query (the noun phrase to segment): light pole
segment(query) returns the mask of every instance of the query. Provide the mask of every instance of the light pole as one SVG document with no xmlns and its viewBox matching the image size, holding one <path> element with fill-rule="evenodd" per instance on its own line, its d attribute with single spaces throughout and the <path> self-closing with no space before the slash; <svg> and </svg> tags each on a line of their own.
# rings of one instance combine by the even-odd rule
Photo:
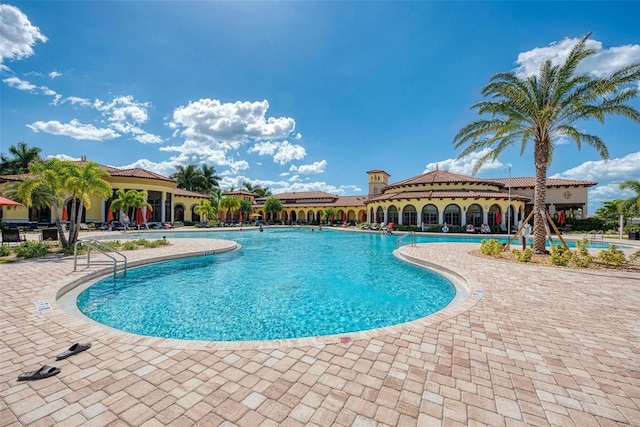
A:
<svg viewBox="0 0 640 427">
<path fill-rule="evenodd" d="M 508 185 L 508 206 L 507 210 L 508 216 L 507 220 L 508 236 L 508 242 L 509 242 L 508 246 L 510 246 L 511 238 L 510 239 L 511 223 L 511 214 L 512 216 L 511 209 L 511 176 L 512 166 L 509 162 L 509 164 L 507 164 L 509 174 Z"/>
</svg>

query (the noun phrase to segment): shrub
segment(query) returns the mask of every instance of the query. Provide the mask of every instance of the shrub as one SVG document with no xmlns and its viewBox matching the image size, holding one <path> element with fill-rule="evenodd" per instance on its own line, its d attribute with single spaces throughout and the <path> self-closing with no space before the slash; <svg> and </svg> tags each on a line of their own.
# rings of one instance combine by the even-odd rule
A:
<svg viewBox="0 0 640 427">
<path fill-rule="evenodd" d="M 48 252 L 48 246 L 43 243 L 31 241 L 26 242 L 22 243 L 15 248 L 15 252 L 17 257 L 26 259 L 31 258 L 44 257 Z"/>
<path fill-rule="evenodd" d="M 11 248 L 7 245 L 6 247 L 3 243 L 3 245 L 0 245 L 0 257 L 2 257 L 9 256 L 11 253 Z"/>
<path fill-rule="evenodd" d="M 561 245 L 556 245 L 551 252 L 550 260 L 553 265 L 563 266 L 567 266 L 572 257 L 572 254 L 570 250 L 566 249 Z"/>
<path fill-rule="evenodd" d="M 502 252 L 503 248 L 503 244 L 495 239 L 491 239 L 487 240 L 483 239 L 481 242 L 480 251 L 485 255 L 494 256 L 498 255 Z"/>
<path fill-rule="evenodd" d="M 629 256 L 629 261 L 633 262 L 637 262 L 640 261 L 640 250 L 638 251 L 637 251 L 633 254 Z"/>
<path fill-rule="evenodd" d="M 518 258 L 517 258 L 519 262 L 531 262 L 533 258 L 533 250 L 530 248 L 526 248 L 522 253 L 518 255 Z"/>
<path fill-rule="evenodd" d="M 122 248 L 124 250 L 134 250 L 138 249 L 138 245 L 136 241 L 134 240 L 130 240 L 132 241 L 127 241 L 123 243 Z"/>
<path fill-rule="evenodd" d="M 617 249 L 615 245 L 610 245 L 608 249 L 603 250 L 599 253 L 598 258 L 601 262 L 608 264 L 612 264 L 617 266 L 626 263 L 626 259 L 624 253 L 618 249 Z"/>
<path fill-rule="evenodd" d="M 576 266 L 583 268 L 588 268 L 592 261 L 592 258 L 588 250 L 588 241 L 585 237 L 581 240 L 575 242 L 578 249 L 576 251 L 573 258 Z"/>
</svg>

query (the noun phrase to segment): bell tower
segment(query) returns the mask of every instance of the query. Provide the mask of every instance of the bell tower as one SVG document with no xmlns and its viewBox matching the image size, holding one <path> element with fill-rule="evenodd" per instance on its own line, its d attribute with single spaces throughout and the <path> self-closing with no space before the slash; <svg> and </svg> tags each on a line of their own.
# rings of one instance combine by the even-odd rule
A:
<svg viewBox="0 0 640 427">
<path fill-rule="evenodd" d="M 367 172 L 369 179 L 369 196 L 375 196 L 381 194 L 384 187 L 388 185 L 390 175 L 383 170 L 371 170 Z"/>
</svg>

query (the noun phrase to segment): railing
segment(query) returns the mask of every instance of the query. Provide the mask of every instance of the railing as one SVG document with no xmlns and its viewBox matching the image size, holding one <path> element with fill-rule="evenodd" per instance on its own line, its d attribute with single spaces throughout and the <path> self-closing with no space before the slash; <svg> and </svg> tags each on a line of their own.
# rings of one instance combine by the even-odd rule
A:
<svg viewBox="0 0 640 427">
<path fill-rule="evenodd" d="M 403 241 L 410 237 L 411 241 L 410 245 L 415 247 L 416 243 L 416 235 L 415 231 L 411 231 L 410 233 L 406 234 L 395 242 L 395 248 L 397 249 L 404 244 Z"/>
<path fill-rule="evenodd" d="M 586 238 L 593 242 L 599 239 L 600 241 L 604 241 L 604 231 L 602 230 L 592 230 L 587 233 L 587 234 Z"/>
<path fill-rule="evenodd" d="M 74 246 L 74 271 L 76 271 L 78 264 L 77 260 L 78 256 L 77 252 L 78 246 L 82 244 L 87 246 L 87 266 L 92 265 L 91 256 L 91 249 L 95 250 L 101 253 L 112 260 L 110 261 L 93 261 L 93 265 L 111 265 L 113 262 L 113 278 L 116 279 L 118 268 L 118 259 L 111 254 L 113 253 L 122 257 L 123 267 L 123 277 L 126 276 L 127 268 L 127 260 L 126 256 L 119 252 L 114 248 L 104 243 L 97 240 L 88 238 L 89 239 L 82 239 L 77 241 Z"/>
</svg>

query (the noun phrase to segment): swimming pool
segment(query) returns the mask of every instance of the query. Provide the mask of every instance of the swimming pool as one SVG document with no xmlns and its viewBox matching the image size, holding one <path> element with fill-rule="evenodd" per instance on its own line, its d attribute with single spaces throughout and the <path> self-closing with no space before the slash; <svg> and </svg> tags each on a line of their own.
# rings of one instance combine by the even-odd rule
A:
<svg viewBox="0 0 640 427">
<path fill-rule="evenodd" d="M 243 246 L 240 250 L 228 253 L 163 262 L 130 270 L 124 279 L 104 279 L 80 293 L 77 300 L 78 308 L 88 317 L 117 329 L 141 335 L 192 340 L 234 341 L 283 339 L 340 334 L 373 329 L 403 323 L 424 317 L 445 307 L 455 297 L 455 288 L 449 280 L 434 272 L 399 260 L 392 255 L 397 240 L 403 236 L 372 233 L 342 233 L 330 230 L 312 232 L 307 228 L 269 228 L 263 234 L 254 229 L 242 232 L 205 232 L 187 233 L 193 237 L 204 237 L 234 240 Z M 187 236 L 179 233 L 161 233 L 170 238 Z"/>
</svg>

